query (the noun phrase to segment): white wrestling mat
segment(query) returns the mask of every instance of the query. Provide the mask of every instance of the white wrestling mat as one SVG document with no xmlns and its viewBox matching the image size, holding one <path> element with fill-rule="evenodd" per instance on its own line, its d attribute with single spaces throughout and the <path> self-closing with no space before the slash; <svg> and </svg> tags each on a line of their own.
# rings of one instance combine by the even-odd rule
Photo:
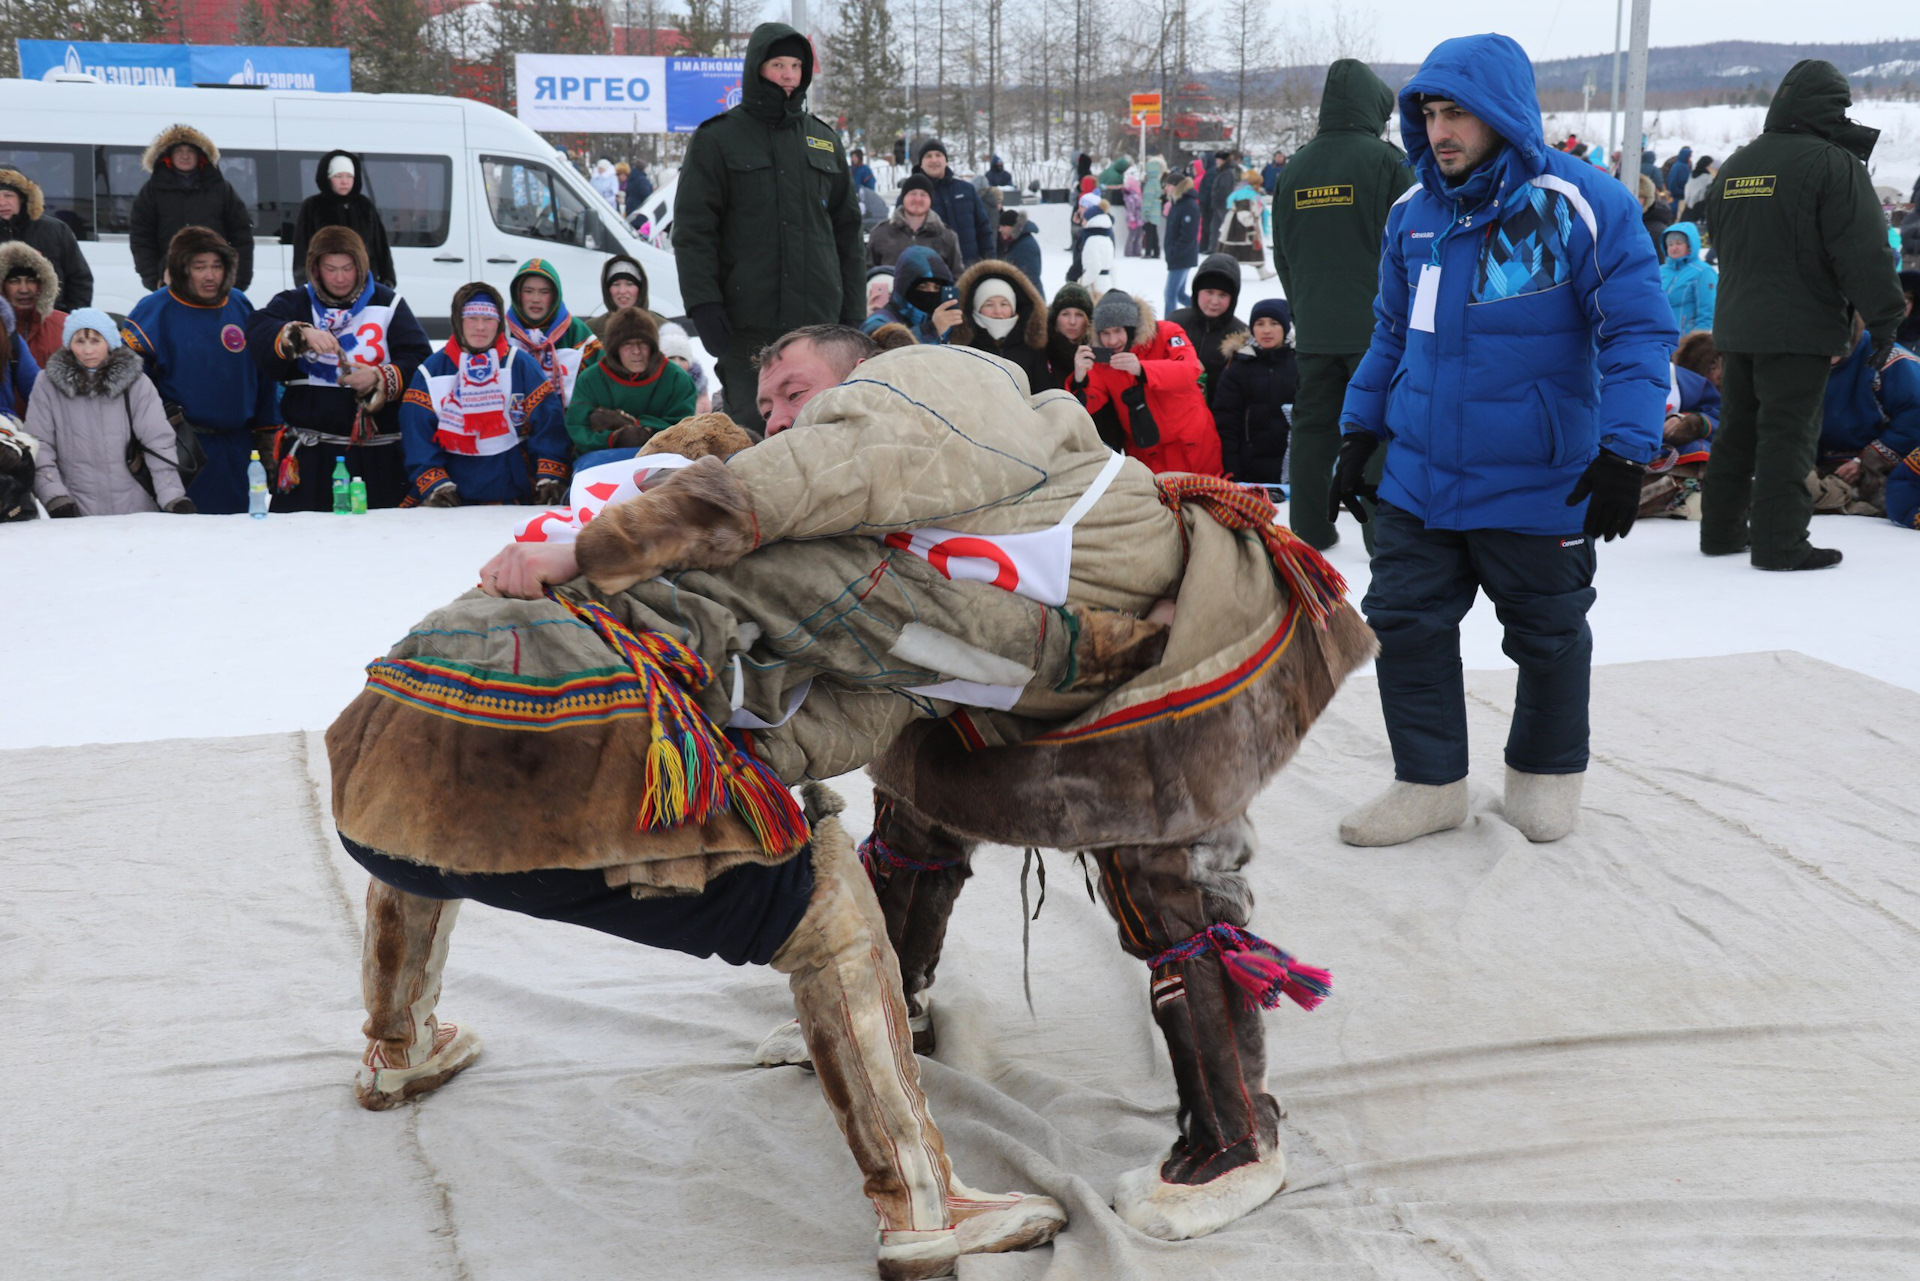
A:
<svg viewBox="0 0 1920 1281">
<path fill-rule="evenodd" d="M 1596 670 L 1594 760 L 1580 830 L 1560 844 L 1533 847 L 1499 818 L 1499 782 L 1511 673 L 1469 675 L 1476 799 L 1466 828 L 1389 851 L 1341 847 L 1335 819 L 1390 774 L 1372 681 L 1352 681 L 1257 808 L 1256 931 L 1336 974 L 1323 1009 L 1268 1017 L 1272 1076 L 1292 1171 L 1280 1198 L 1209 1239 L 1164 1245 L 1122 1227 L 1105 1204 L 1119 1173 L 1154 1158 L 1173 1133 L 1174 1086 L 1147 1009 L 1145 967 L 1125 957 L 1069 859 L 1049 856 L 1049 898 L 1032 932 L 1034 1020 L 1021 1002 L 1018 851 L 986 850 L 959 908 L 935 990 L 941 1045 L 924 1078 L 961 1176 L 980 1187 L 1043 1190 L 1066 1203 L 1073 1223 L 1051 1249 L 962 1262 L 962 1279 L 1260 1278 L 1911 1278 L 1920 1273 L 1920 1128 L 1918 694 L 1789 652 L 1613 665 Z M 758 1038 L 791 1012 L 783 979 L 472 906 L 458 923 L 441 1011 L 486 1039 L 480 1063 L 417 1107 L 363 1113 L 349 1092 L 359 1044 L 360 873 L 331 838 L 319 737 L 297 733 L 0 752 L 0 1069 L 9 1085 L 0 1138 L 0 1276 L 26 1278 L 838 1279 L 870 1276 L 873 1217 L 812 1077 L 749 1066 Z M 850 829 L 863 833 L 871 798 L 849 778 Z"/>
</svg>

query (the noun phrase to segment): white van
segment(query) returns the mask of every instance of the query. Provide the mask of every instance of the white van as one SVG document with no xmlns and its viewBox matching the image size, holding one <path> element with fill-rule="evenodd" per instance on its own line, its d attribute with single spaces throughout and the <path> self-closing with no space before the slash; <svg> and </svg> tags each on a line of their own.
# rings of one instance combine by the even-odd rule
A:
<svg viewBox="0 0 1920 1281">
<path fill-rule="evenodd" d="M 254 215 L 254 278 L 246 293 L 257 306 L 293 284 L 291 237 L 301 201 L 316 193 L 313 176 L 320 155 L 340 147 L 366 157 L 363 187 L 377 204 L 388 230 L 400 292 L 436 340 L 450 334 L 449 306 L 456 287 L 478 278 L 505 290 L 516 264 L 540 256 L 558 266 L 569 309 L 582 318 L 600 312 L 600 270 L 611 253 L 634 258 L 649 274 L 651 308 L 671 317 L 682 313 L 674 258 L 641 241 L 540 134 L 500 110 L 472 100 L 424 95 L 327 94 L 251 88 L 156 88 L 0 79 L 0 162 L 25 172 L 45 192 L 47 212 L 72 226 L 95 276 L 94 305 L 124 315 L 145 293 L 134 270 L 127 236 L 131 203 L 146 179 L 139 160 L 151 140 L 171 123 L 187 123 L 207 134 L 221 151 L 221 170 Z"/>
</svg>

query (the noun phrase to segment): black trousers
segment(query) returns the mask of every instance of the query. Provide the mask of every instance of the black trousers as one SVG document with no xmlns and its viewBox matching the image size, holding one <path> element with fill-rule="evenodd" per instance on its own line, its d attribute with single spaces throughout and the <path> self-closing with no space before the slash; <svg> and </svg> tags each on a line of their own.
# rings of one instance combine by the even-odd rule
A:
<svg viewBox="0 0 1920 1281">
<path fill-rule="evenodd" d="M 1412 514 L 1383 501 L 1376 511 L 1377 539 L 1363 610 L 1381 645 L 1375 669 L 1398 781 L 1431 785 L 1449 784 L 1468 774 L 1468 736 L 1458 628 L 1480 589 L 1487 593 L 1506 632 L 1502 649 L 1520 668 L 1515 707 L 1506 749 L 1506 764 L 1532 774 L 1579 773 L 1587 768 L 1592 637 L 1586 616 L 1596 596 L 1592 584 L 1596 561 L 1592 539 L 1486 530 L 1464 531 L 1430 530 Z"/>
<path fill-rule="evenodd" d="M 1289 527 L 1316 549 L 1324 550 L 1337 542 L 1337 530 L 1327 514 L 1334 468 L 1340 444 L 1340 416 L 1349 382 L 1364 355 L 1364 351 L 1338 354 L 1301 353 L 1297 354 L 1298 383 L 1292 419 Z M 1366 479 L 1377 485 L 1384 465 L 1386 449 L 1379 449 L 1369 463 Z M 1366 549 L 1371 553 L 1376 542 L 1372 523 L 1360 526 Z"/>
<path fill-rule="evenodd" d="M 1760 356 L 1722 352 L 1722 415 L 1702 484 L 1701 550 L 1713 554 L 1734 554 L 1751 542 L 1751 563 L 1768 569 L 1790 569 L 1800 565 L 1812 548 L 1807 535 L 1814 501 L 1804 482 L 1815 463 L 1830 365 L 1827 356 L 1793 354 Z"/>
</svg>

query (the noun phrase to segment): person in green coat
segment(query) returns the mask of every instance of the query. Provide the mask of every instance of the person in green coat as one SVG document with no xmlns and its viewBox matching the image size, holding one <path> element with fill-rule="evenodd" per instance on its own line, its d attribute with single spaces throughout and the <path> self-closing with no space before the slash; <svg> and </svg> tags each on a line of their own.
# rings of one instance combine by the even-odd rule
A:
<svg viewBox="0 0 1920 1281">
<path fill-rule="evenodd" d="M 1840 563 L 1840 551 L 1812 547 L 1807 536 L 1814 501 L 1804 481 L 1814 467 L 1829 366 L 1852 349 L 1851 311 L 1860 313 L 1871 336 L 1870 366 L 1878 372 L 1892 354 L 1906 305 L 1883 213 L 1866 166 L 1879 132 L 1846 118 L 1852 95 L 1846 78 L 1830 62 L 1804 59 L 1788 71 L 1771 103 L 1761 135 L 1727 159 L 1708 191 L 1707 211 L 1722 277 L 1712 333 L 1721 358 L 1722 415 L 1702 485 L 1701 551 L 1709 556 L 1749 553 L 1752 566 L 1772 570 L 1817 569 Z"/>
<path fill-rule="evenodd" d="M 806 39 L 786 24 L 762 23 L 749 39 L 741 104 L 703 123 L 692 136 L 676 190 L 673 239 L 682 298 L 705 346 L 715 358 L 728 414 L 756 434 L 762 427 L 752 358 L 761 348 L 793 329 L 826 322 L 857 326 L 865 319 L 862 223 L 856 188 L 835 129 L 803 109 L 814 70 L 813 50 Z"/>
<path fill-rule="evenodd" d="M 1382 237 L 1390 208 L 1413 181 L 1404 153 L 1380 136 L 1395 107 L 1395 94 L 1364 62 L 1344 58 L 1331 64 L 1325 81 L 1316 136 L 1296 153 L 1278 176 L 1272 211 L 1274 263 L 1294 318 L 1299 389 L 1292 418 L 1289 523 L 1295 533 L 1321 551 L 1339 541 L 1328 512 L 1331 478 L 1340 443 L 1339 418 L 1349 381 L 1371 342 Z M 1386 455 L 1380 450 L 1370 462 L 1367 483 L 1377 485 Z M 1372 522 L 1360 527 L 1369 553 L 1373 550 Z"/>
<path fill-rule="evenodd" d="M 650 313 L 636 306 L 619 309 L 606 318 L 603 346 L 598 358 L 582 369 L 566 412 L 566 430 L 579 454 L 576 469 L 630 458 L 656 433 L 696 414 L 697 389 L 690 375 L 662 354 L 658 326 Z"/>
</svg>

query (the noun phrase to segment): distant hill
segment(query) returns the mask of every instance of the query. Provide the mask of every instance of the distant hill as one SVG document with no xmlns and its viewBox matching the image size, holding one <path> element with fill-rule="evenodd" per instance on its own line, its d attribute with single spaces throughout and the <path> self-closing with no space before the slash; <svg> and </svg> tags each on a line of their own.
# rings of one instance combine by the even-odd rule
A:
<svg viewBox="0 0 1920 1281">
<path fill-rule="evenodd" d="M 1856 91 L 1920 95 L 1920 40 L 1854 43 L 1790 44 L 1732 41 L 1649 49 L 1649 105 L 1663 107 L 1764 100 L 1788 70 L 1805 57 L 1829 60 L 1852 80 Z M 1604 102 L 1611 84 L 1612 54 L 1607 53 L 1535 63 L 1535 73 L 1543 104 L 1552 110 L 1578 104 L 1586 73 L 1593 72 L 1596 103 Z M 1324 65 L 1275 68 L 1249 74 L 1265 93 L 1304 93 L 1316 96 L 1327 69 Z M 1377 63 L 1373 68 L 1392 86 L 1403 84 L 1417 69 L 1417 63 Z M 1231 72 L 1198 72 L 1195 78 L 1211 82 L 1216 89 L 1233 81 Z M 1622 53 L 1622 89 L 1624 94 L 1625 57 Z"/>
</svg>

